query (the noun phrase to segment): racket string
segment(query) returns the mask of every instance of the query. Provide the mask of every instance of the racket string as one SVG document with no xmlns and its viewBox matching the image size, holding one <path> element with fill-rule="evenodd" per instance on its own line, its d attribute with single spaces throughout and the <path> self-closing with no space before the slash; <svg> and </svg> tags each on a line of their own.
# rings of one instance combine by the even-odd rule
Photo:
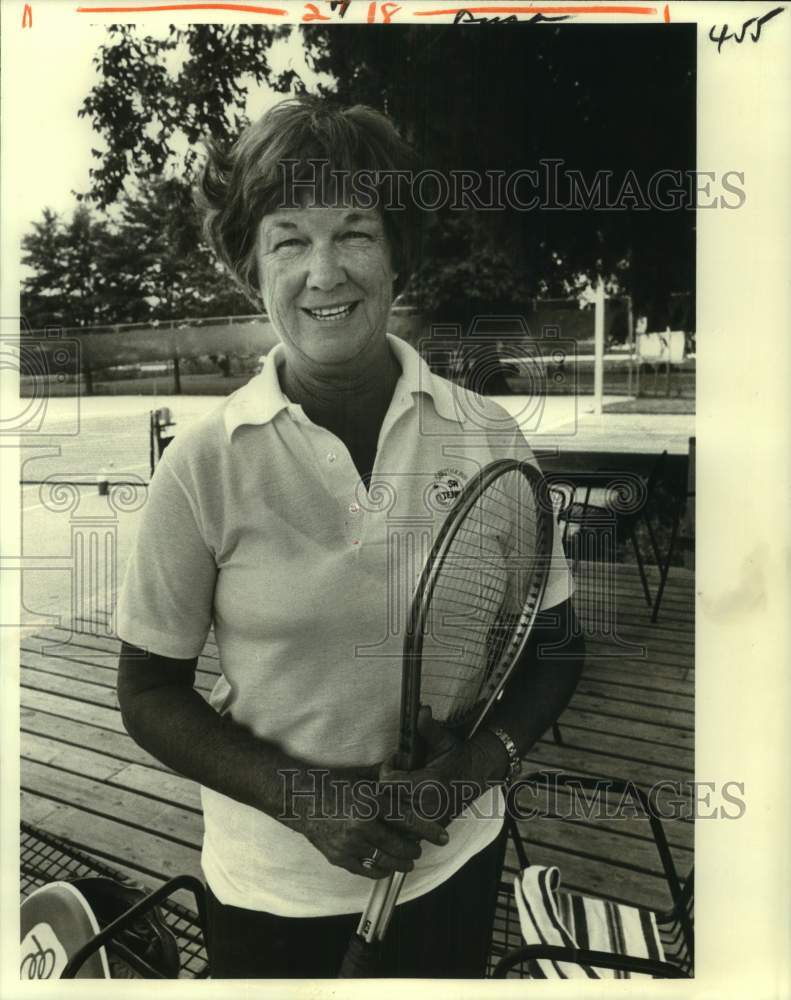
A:
<svg viewBox="0 0 791 1000">
<path fill-rule="evenodd" d="M 478 498 L 457 529 L 444 555 L 423 620 L 421 702 L 431 705 L 435 718 L 453 721 L 473 710 L 480 701 L 490 678 L 500 670 L 519 625 L 521 613 L 530 602 L 532 583 L 540 570 L 536 558 L 542 521 L 535 493 L 524 474 L 514 470 L 494 481 Z"/>
</svg>

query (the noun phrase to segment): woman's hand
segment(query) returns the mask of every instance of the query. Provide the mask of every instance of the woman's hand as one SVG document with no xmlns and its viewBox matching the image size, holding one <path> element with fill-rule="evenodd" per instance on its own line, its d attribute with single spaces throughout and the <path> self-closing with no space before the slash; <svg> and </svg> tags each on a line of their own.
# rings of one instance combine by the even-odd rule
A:
<svg viewBox="0 0 791 1000">
<path fill-rule="evenodd" d="M 429 821 L 446 825 L 484 792 L 490 783 L 497 780 L 505 771 L 502 745 L 496 737 L 483 731 L 473 739 L 465 741 L 432 718 L 430 707 L 423 706 L 418 717 L 418 731 L 424 746 L 426 761 L 423 767 L 409 772 L 398 767 L 395 756 L 379 769 L 379 782 L 388 793 L 399 818 L 390 821 L 396 828 L 411 829 L 415 823 Z"/>
<path fill-rule="evenodd" d="M 359 875 L 380 879 L 394 871 L 410 871 L 420 853 L 420 838 L 440 845 L 447 837 L 439 824 L 423 821 L 408 830 L 393 828 L 383 819 L 377 780 L 378 767 L 327 770 L 291 756 L 214 711 L 193 687 L 197 658 L 182 661 L 166 658 L 123 644 L 119 666 L 118 695 L 125 725 L 135 740 L 168 767 L 218 792 L 261 811 L 306 836 L 331 863 Z M 377 861 L 369 870 L 360 863 L 378 849 Z"/>
<path fill-rule="evenodd" d="M 439 845 L 447 843 L 448 837 L 439 823 L 416 816 L 403 824 L 392 824 L 386 820 L 390 804 L 387 792 L 383 793 L 376 778 L 377 769 L 340 768 L 320 771 L 320 781 L 303 773 L 298 778 L 298 786 L 289 797 L 297 818 L 287 824 L 306 837 L 330 863 L 354 874 L 376 879 L 385 877 L 396 871 L 407 873 L 414 868 L 414 863 L 421 854 L 420 839 Z M 362 861 L 374 857 L 374 864 L 364 865 Z"/>
</svg>

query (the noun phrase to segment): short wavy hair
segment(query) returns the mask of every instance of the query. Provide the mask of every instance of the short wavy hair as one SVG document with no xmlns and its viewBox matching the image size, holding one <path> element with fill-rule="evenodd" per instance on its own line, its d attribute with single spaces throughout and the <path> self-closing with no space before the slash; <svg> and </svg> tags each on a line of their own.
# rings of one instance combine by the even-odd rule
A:
<svg viewBox="0 0 791 1000">
<path fill-rule="evenodd" d="M 396 295 L 403 290 L 415 266 L 420 222 L 418 209 L 410 195 L 411 184 L 394 184 L 396 174 L 414 175 L 418 161 L 412 148 L 402 139 L 388 117 L 365 104 L 345 107 L 323 98 L 304 96 L 281 101 L 245 130 L 228 152 L 207 142 L 208 157 L 195 193 L 206 239 L 248 297 L 260 307 L 260 279 L 256 257 L 257 230 L 263 216 L 286 204 L 299 205 L 298 192 L 310 185 L 319 204 L 338 193 L 338 178 L 368 175 L 368 193 L 381 212 L 397 278 L 394 286 Z"/>
</svg>

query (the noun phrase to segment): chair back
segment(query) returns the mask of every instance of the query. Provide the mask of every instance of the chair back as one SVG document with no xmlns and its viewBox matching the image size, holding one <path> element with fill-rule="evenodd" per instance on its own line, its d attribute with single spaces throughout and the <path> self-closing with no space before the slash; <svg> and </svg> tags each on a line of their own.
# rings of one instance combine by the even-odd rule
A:
<svg viewBox="0 0 791 1000">
<path fill-rule="evenodd" d="M 679 877 L 663 826 L 649 796 L 638 787 L 621 779 L 595 777 L 552 772 L 552 777 L 559 787 L 576 787 L 590 791 L 604 787 L 610 795 L 622 796 L 627 792 L 636 799 L 647 818 L 672 903 L 668 912 L 644 911 L 612 899 L 590 897 L 586 903 L 575 903 L 567 892 L 558 893 L 560 922 L 574 936 L 578 927 L 587 926 L 586 919 L 598 907 L 617 914 L 603 921 L 597 919 L 597 926 L 635 925 L 651 929 L 655 946 L 651 946 L 647 932 L 642 956 L 634 947 L 637 937 L 630 931 L 631 951 L 619 953 L 615 940 L 604 946 L 585 931 L 581 938 L 563 946 L 545 934 L 539 934 L 539 943 L 533 943 L 525 931 L 524 914 L 518 916 L 519 898 L 514 906 L 514 877 L 520 873 L 520 884 L 527 886 L 525 870 L 530 866 L 523 832 L 512 809 L 507 809 L 505 822 L 514 851 L 507 853 L 502 875 L 496 927 L 502 942 L 492 949 L 491 966 L 493 976 L 547 977 L 546 960 L 554 970 L 558 963 L 587 964 L 629 975 L 633 974 L 657 977 L 692 977 L 694 969 L 694 869 L 685 880 Z M 520 785 L 541 784 L 548 772 L 539 771 L 520 775 Z M 554 870 L 531 867 L 532 872 L 549 872 Z M 561 978 L 567 978 L 570 970 L 563 968 Z M 542 892 L 539 899 L 546 900 L 548 893 Z M 579 920 L 579 913 L 584 913 L 586 920 Z M 621 940 L 624 935 L 616 933 L 615 938 Z"/>
</svg>

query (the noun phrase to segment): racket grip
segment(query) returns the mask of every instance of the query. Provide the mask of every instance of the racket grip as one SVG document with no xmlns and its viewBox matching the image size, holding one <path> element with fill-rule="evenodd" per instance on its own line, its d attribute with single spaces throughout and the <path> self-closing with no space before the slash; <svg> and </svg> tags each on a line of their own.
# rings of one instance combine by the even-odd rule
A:
<svg viewBox="0 0 791 1000">
<path fill-rule="evenodd" d="M 373 942 L 377 937 L 376 931 L 379 923 L 381 914 L 387 898 L 391 882 L 394 876 L 392 874 L 389 878 L 377 880 L 371 890 L 368 902 L 360 920 L 357 930 L 357 935 L 367 943 Z"/>
<path fill-rule="evenodd" d="M 377 940 L 382 941 L 386 932 L 405 878 L 405 873 L 401 872 L 394 872 L 389 881 L 387 893 L 381 908 L 375 930 Z"/>
<path fill-rule="evenodd" d="M 381 947 L 379 942 L 367 943 L 359 934 L 355 933 L 350 941 L 339 972 L 339 978 L 376 978 L 379 966 L 379 958 Z"/>
</svg>

